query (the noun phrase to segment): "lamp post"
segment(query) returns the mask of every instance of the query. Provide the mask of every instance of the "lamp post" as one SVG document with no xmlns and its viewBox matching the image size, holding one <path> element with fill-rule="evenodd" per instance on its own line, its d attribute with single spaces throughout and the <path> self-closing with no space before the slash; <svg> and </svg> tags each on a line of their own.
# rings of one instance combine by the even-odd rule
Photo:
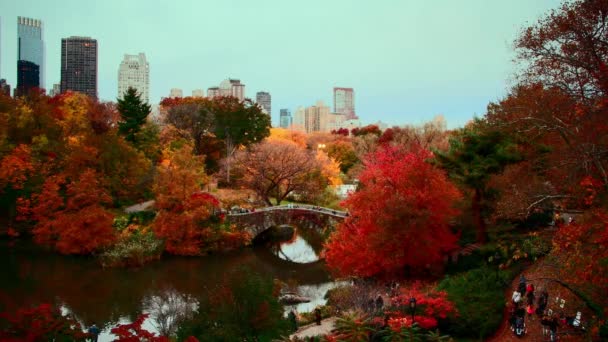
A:
<svg viewBox="0 0 608 342">
<path fill-rule="evenodd" d="M 416 307 L 416 299 L 413 297 L 411 297 L 409 301 L 409 305 L 411 313 L 412 319 L 412 325 L 414 322 L 414 318 Z"/>
</svg>

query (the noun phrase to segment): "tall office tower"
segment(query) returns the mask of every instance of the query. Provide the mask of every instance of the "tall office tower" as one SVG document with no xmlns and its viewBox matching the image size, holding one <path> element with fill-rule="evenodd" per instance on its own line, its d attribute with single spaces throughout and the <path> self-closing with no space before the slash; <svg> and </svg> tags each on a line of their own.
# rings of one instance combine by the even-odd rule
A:
<svg viewBox="0 0 608 342">
<path fill-rule="evenodd" d="M 0 79 L 0 93 L 1 93 L 7 96 L 10 96 L 10 92 L 11 88 L 9 84 L 7 83 L 5 79 Z"/>
<path fill-rule="evenodd" d="M 196 89 L 192 90 L 192 97 L 204 97 L 204 93 L 203 89 Z"/>
<path fill-rule="evenodd" d="M 183 97 L 183 93 L 182 89 L 178 88 L 172 88 L 170 91 L 169 97 L 172 98 L 181 98 Z"/>
<path fill-rule="evenodd" d="M 118 98 L 122 99 L 127 91 L 130 87 L 135 89 L 144 103 L 149 103 L 149 64 L 144 53 L 140 53 L 137 55 L 131 55 L 125 54 L 118 71 Z"/>
<path fill-rule="evenodd" d="M 226 79 L 220 83 L 219 88 L 219 96 L 232 96 L 238 98 L 241 102 L 245 97 L 245 85 L 240 82 L 240 80 L 234 79 Z"/>
<path fill-rule="evenodd" d="M 96 40 L 89 37 L 78 37 L 74 36 L 62 39 L 61 62 L 61 94 L 70 91 L 75 91 L 80 92 L 97 99 L 98 44 Z"/>
<path fill-rule="evenodd" d="M 1 40 L 2 42 L 1 35 L 2 37 L 1 33 L 2 29 L 1 31 L 1 16 L 0 19 L 0 77 L 2 76 L 1 67 L 1 59 L 2 51 L 2 47 Z"/>
<path fill-rule="evenodd" d="M 306 111 L 303 107 L 299 106 L 295 111 L 293 115 L 292 122 L 292 129 L 303 132 L 305 132 L 305 116 Z"/>
<path fill-rule="evenodd" d="M 354 119 L 358 119 L 355 113 L 354 98 L 354 92 L 353 88 L 348 88 L 334 87 L 334 112 L 346 115 L 347 120 Z"/>
<path fill-rule="evenodd" d="M 18 17 L 17 21 L 18 27 L 18 49 L 17 72 L 17 85 L 15 91 L 16 95 L 23 95 L 33 88 L 44 88 L 44 44 L 42 38 L 42 21 L 35 19 L 22 17 Z"/>
<path fill-rule="evenodd" d="M 289 109 L 280 109 L 280 127 L 283 128 L 290 128 L 292 124 L 292 117 L 290 112 Z"/>
<path fill-rule="evenodd" d="M 315 106 L 306 107 L 305 112 L 304 123 L 305 133 L 320 132 L 326 132 L 327 130 L 328 123 L 330 111 L 330 108 L 323 103 L 323 101 L 318 101 Z"/>
<path fill-rule="evenodd" d="M 260 105 L 265 112 L 270 115 L 271 115 L 271 97 L 270 93 L 266 92 L 257 92 L 256 97 L 256 103 Z"/>
<path fill-rule="evenodd" d="M 30 90 L 36 88 L 40 84 L 39 73 L 39 66 L 34 63 L 27 61 L 23 60 L 19 60 L 17 67 L 17 86 L 15 89 L 15 96 L 23 96 L 27 94 Z"/>
<path fill-rule="evenodd" d="M 220 91 L 219 87 L 211 87 L 207 89 L 207 97 L 212 98 L 220 96 Z"/>
<path fill-rule="evenodd" d="M 51 90 L 49 92 L 49 96 L 53 97 L 54 96 L 61 94 L 60 85 L 61 84 L 53 84 L 53 86 Z"/>
</svg>

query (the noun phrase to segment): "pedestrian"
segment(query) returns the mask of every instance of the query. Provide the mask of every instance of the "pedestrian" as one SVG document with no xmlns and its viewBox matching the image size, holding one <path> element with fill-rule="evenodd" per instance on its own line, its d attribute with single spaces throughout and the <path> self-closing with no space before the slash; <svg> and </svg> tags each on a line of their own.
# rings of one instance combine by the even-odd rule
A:
<svg viewBox="0 0 608 342">
<path fill-rule="evenodd" d="M 535 296 L 534 292 L 527 292 L 526 296 L 527 298 L 527 305 L 532 305 L 534 304 Z"/>
<path fill-rule="evenodd" d="M 553 315 L 552 319 L 550 320 L 548 325 L 550 334 L 550 341 L 553 342 L 557 341 L 557 332 L 559 324 L 558 319 L 556 315 Z"/>
<path fill-rule="evenodd" d="M 378 295 L 375 302 L 376 306 L 376 311 L 380 311 L 383 307 L 383 300 L 381 295 L 379 293 Z"/>
<path fill-rule="evenodd" d="M 317 325 L 321 325 L 321 321 L 322 319 L 321 314 L 321 310 L 318 308 L 316 308 L 314 312 L 315 314 L 315 320 Z"/>
<path fill-rule="evenodd" d="M 93 323 L 88 329 L 88 333 L 90 336 L 92 342 L 96 342 L 98 341 L 98 337 L 101 331 L 96 325 L 94 321 Z"/>
<path fill-rule="evenodd" d="M 538 302 L 537 314 L 540 318 L 543 315 L 548 303 L 548 293 L 545 288 L 544 290 L 543 288 L 539 297 Z"/>
<path fill-rule="evenodd" d="M 526 279 L 524 275 L 522 274 L 521 273 L 520 277 L 518 289 L 518 293 L 519 292 L 522 294 L 526 293 Z"/>
<path fill-rule="evenodd" d="M 521 293 L 517 290 L 513 292 L 512 298 L 512 302 L 517 305 L 521 300 Z"/>
<path fill-rule="evenodd" d="M 534 285 L 532 283 L 528 283 L 526 287 L 526 293 L 534 292 Z"/>
<path fill-rule="evenodd" d="M 509 308 L 509 321 L 510 327 L 512 331 L 515 331 L 516 315 L 516 304 L 512 303 Z"/>
<path fill-rule="evenodd" d="M 298 326 L 296 314 L 295 314 L 294 310 L 291 310 L 288 315 L 288 319 L 292 327 L 292 331 L 297 331 Z"/>
<path fill-rule="evenodd" d="M 549 316 L 547 315 L 543 315 L 541 320 L 542 332 L 544 341 L 545 337 L 549 336 L 549 328 L 551 320 Z"/>
</svg>

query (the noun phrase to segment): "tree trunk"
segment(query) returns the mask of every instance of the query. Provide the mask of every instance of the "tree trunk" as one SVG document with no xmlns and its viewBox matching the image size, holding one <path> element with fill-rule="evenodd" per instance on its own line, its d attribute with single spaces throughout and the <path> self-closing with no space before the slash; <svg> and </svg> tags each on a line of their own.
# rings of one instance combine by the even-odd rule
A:
<svg viewBox="0 0 608 342">
<path fill-rule="evenodd" d="M 476 227 L 477 231 L 477 242 L 482 243 L 486 243 L 486 228 L 484 220 L 481 213 L 482 191 L 481 189 L 476 188 L 474 194 L 472 198 L 472 202 L 471 206 L 474 223 Z"/>
</svg>

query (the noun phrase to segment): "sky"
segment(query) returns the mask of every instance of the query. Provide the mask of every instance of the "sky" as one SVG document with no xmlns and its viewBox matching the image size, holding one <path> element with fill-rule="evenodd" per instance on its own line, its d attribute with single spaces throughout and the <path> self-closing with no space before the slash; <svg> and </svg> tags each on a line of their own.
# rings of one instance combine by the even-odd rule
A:
<svg viewBox="0 0 608 342">
<path fill-rule="evenodd" d="M 375 123 L 379 120 L 390 125 L 421 124 L 440 114 L 444 115 L 450 128 L 461 127 L 474 117 L 483 115 L 489 102 L 500 101 L 514 84 L 513 42 L 523 28 L 534 23 L 551 9 L 559 7 L 560 0 L 305 0 L 191 0 L 88 0 L 21 0 L 17 1 L 1 0 L 0 5 L 0 75 L 14 87 L 16 83 L 17 36 L 17 15 L 43 20 L 46 55 L 46 88 L 60 82 L 61 39 L 70 36 L 89 36 L 98 40 L 98 89 L 100 99 L 116 101 L 118 68 L 124 54 L 145 53 L 150 65 L 150 100 L 156 104 L 174 88 L 181 88 L 187 96 L 194 90 L 217 86 L 225 78 L 236 78 L 246 85 L 246 96 L 254 99 L 257 91 L 271 92 L 273 124 L 278 124 L 279 108 L 288 108 L 293 112 L 299 106 L 310 106 L 321 100 L 333 107 L 333 87 L 353 87 L 355 92 L 355 109 L 363 124 Z"/>
</svg>

